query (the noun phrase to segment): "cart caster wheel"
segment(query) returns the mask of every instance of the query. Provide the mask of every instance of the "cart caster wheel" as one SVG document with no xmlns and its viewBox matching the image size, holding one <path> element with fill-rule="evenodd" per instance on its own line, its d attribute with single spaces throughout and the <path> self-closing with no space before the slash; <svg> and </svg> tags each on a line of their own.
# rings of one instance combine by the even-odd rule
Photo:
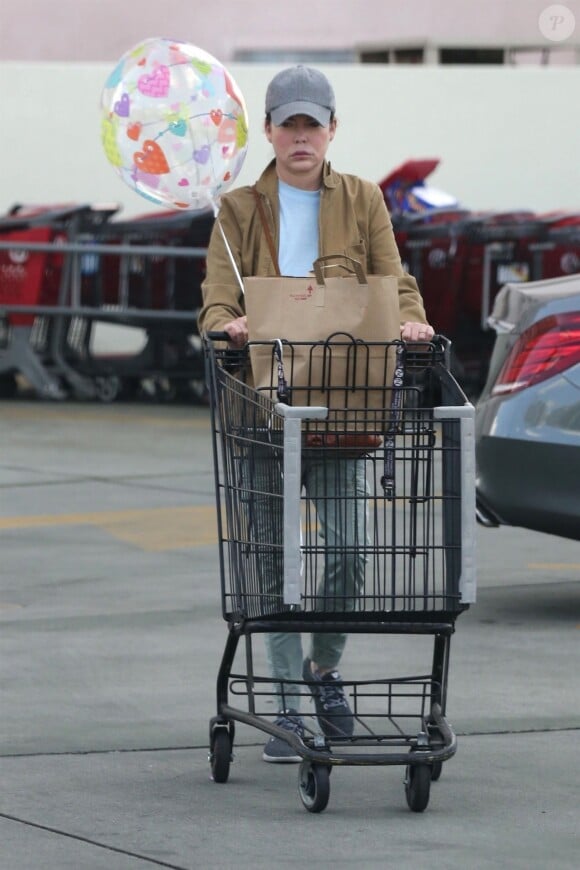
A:
<svg viewBox="0 0 580 870">
<path fill-rule="evenodd" d="M 15 375 L 11 373 L 0 375 L 0 399 L 11 399 L 16 397 L 18 390 L 18 384 Z"/>
<path fill-rule="evenodd" d="M 109 403 L 115 401 L 120 394 L 121 390 L 121 382 L 120 378 L 114 375 L 102 376 L 95 377 L 94 382 L 95 397 L 100 401 L 104 403 Z"/>
<path fill-rule="evenodd" d="M 304 806 L 309 812 L 316 813 L 322 812 L 326 807 L 328 803 L 330 792 L 330 769 L 327 765 L 312 763 L 308 761 L 303 761 L 300 766 L 299 771 L 299 792 L 301 800 Z"/>
<path fill-rule="evenodd" d="M 124 401 L 131 401 L 137 399 L 141 388 L 141 380 L 137 377 L 126 377 L 120 380 L 120 388 L 118 398 Z"/>
<path fill-rule="evenodd" d="M 428 805 L 430 793 L 430 787 L 432 775 L 431 765 L 425 764 L 420 764 L 416 765 L 408 765 L 406 770 L 405 789 L 406 800 L 410 810 L 414 812 L 423 812 Z"/>
<path fill-rule="evenodd" d="M 438 781 L 441 775 L 442 771 L 442 762 L 434 762 L 432 766 L 431 773 L 431 781 L 434 782 Z"/>
<path fill-rule="evenodd" d="M 224 783 L 228 781 L 230 764 L 232 759 L 232 743 L 229 732 L 224 728 L 216 728 L 212 736 L 212 745 L 210 755 L 210 762 L 212 778 L 215 783 Z"/>
</svg>

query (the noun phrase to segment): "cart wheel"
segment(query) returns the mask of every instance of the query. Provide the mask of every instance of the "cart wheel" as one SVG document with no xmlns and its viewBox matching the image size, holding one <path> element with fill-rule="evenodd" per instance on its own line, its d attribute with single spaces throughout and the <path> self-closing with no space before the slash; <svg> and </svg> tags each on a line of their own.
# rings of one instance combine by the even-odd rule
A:
<svg viewBox="0 0 580 870">
<path fill-rule="evenodd" d="M 108 376 L 101 376 L 95 377 L 94 381 L 95 395 L 98 400 L 104 403 L 115 402 L 121 391 L 121 379 L 113 374 Z"/>
<path fill-rule="evenodd" d="M 299 791 L 300 797 L 304 806 L 309 812 L 316 813 L 322 812 L 326 807 L 328 803 L 330 792 L 330 782 L 329 778 L 330 772 L 329 766 L 303 761 L 300 766 L 299 773 Z"/>
<path fill-rule="evenodd" d="M 423 812 L 426 808 L 429 801 L 431 777 L 432 773 L 430 764 L 418 764 L 416 765 L 408 765 L 406 770 L 405 791 L 408 807 L 415 812 Z"/>
<path fill-rule="evenodd" d="M 210 756 L 210 760 L 212 779 L 217 783 L 224 783 L 228 780 L 230 764 L 232 757 L 232 742 L 228 731 L 224 728 L 216 728 L 212 737 L 212 746 Z"/>
<path fill-rule="evenodd" d="M 16 397 L 18 390 L 18 386 L 16 376 L 12 373 L 0 375 L 0 398 L 5 399 L 10 399 Z"/>
<path fill-rule="evenodd" d="M 438 781 L 441 775 L 442 771 L 442 762 L 434 762 L 432 766 L 431 773 L 431 781 L 433 782 Z"/>
<path fill-rule="evenodd" d="M 209 392 L 204 378 L 199 380 L 191 380 L 189 383 L 190 393 L 196 403 L 206 406 L 209 406 Z"/>
<path fill-rule="evenodd" d="M 138 396 L 141 386 L 141 382 L 139 377 L 125 377 L 121 379 L 120 384 L 119 399 L 128 401 L 135 400 Z"/>
</svg>

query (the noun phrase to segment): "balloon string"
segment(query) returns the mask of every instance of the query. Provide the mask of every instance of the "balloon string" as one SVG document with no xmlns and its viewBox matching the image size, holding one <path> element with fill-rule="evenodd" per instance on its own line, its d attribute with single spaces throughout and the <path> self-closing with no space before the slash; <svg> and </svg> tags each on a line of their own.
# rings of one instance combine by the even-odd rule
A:
<svg viewBox="0 0 580 870">
<path fill-rule="evenodd" d="M 229 258 L 241 291 L 243 296 L 245 293 L 243 282 L 231 249 L 221 222 L 217 218 L 217 223 L 221 233 Z M 217 206 L 214 202 L 214 212 L 217 217 Z"/>
</svg>

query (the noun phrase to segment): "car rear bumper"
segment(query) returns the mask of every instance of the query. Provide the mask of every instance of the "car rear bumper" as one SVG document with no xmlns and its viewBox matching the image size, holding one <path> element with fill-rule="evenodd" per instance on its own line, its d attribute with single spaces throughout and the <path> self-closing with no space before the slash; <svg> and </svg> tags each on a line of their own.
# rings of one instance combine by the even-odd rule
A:
<svg viewBox="0 0 580 870">
<path fill-rule="evenodd" d="M 498 523 L 519 526 L 574 539 L 580 540 L 580 451 L 577 446 L 545 443 L 480 435 L 477 444 L 477 498 L 482 520 L 487 518 L 489 526 Z"/>
</svg>

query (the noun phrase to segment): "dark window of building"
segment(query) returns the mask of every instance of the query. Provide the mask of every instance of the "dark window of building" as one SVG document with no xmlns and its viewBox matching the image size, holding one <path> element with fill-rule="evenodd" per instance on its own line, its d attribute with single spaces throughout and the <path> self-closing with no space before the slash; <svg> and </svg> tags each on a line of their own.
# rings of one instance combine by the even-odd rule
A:
<svg viewBox="0 0 580 870">
<path fill-rule="evenodd" d="M 378 64 L 386 64 L 390 63 L 390 52 L 387 48 L 386 50 L 364 50 L 360 52 L 359 58 L 361 63 Z"/>
<path fill-rule="evenodd" d="M 364 50 L 360 51 L 359 58 L 361 63 L 386 64 L 390 63 L 401 64 L 422 64 L 424 61 L 424 49 L 420 47 L 409 47 L 379 50 L 381 49 Z"/>
<path fill-rule="evenodd" d="M 422 64 L 424 61 L 424 51 L 420 48 L 406 48 L 404 49 L 395 49 L 393 52 L 393 62 L 399 64 Z"/>
<path fill-rule="evenodd" d="M 442 64 L 464 64 L 468 65 L 473 64 L 504 64 L 504 49 L 480 48 L 441 48 L 439 51 L 439 62 Z"/>
</svg>

